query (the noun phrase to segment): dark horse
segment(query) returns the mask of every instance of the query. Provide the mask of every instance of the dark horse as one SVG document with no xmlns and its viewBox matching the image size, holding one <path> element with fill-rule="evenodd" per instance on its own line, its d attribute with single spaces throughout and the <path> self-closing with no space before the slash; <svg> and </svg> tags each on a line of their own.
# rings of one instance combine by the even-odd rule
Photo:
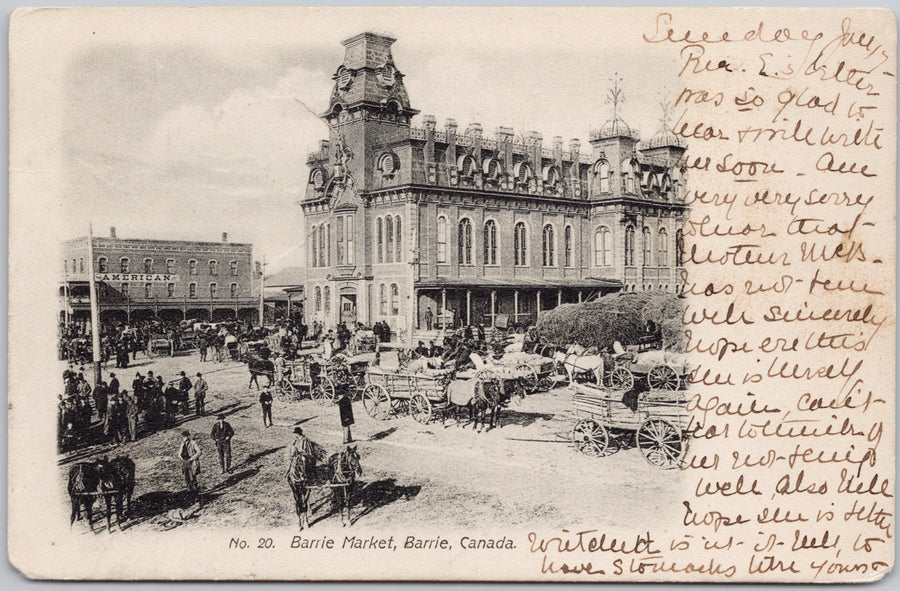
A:
<svg viewBox="0 0 900 591">
<path fill-rule="evenodd" d="M 253 359 L 248 362 L 248 366 L 250 373 L 250 380 L 248 388 L 252 388 L 255 383 L 258 390 L 259 390 L 258 376 L 264 376 L 268 379 L 267 387 L 271 386 L 273 382 L 274 370 L 274 364 L 271 360 L 265 359 Z"/>
<path fill-rule="evenodd" d="M 342 523 L 345 527 L 351 523 L 350 512 L 352 490 L 357 477 L 362 474 L 359 454 L 356 446 L 348 446 L 342 451 L 330 456 L 324 466 L 319 478 L 316 477 L 315 453 L 294 455 L 287 476 L 288 482 L 293 494 L 300 530 L 310 526 L 310 494 L 312 488 L 325 485 L 332 489 L 332 499 L 340 505 Z"/>
<path fill-rule="evenodd" d="M 486 373 L 475 378 L 469 389 L 460 390 L 462 396 L 448 395 L 448 402 L 456 420 L 456 424 L 460 425 L 460 414 L 464 409 L 468 409 L 469 419 L 474 429 L 487 426 L 488 430 L 499 424 L 499 415 L 504 402 L 501 392 L 501 385 L 499 379 L 491 374 Z"/>
<path fill-rule="evenodd" d="M 82 506 L 89 526 L 93 532 L 93 505 L 96 497 L 102 496 L 106 502 L 107 531 L 111 532 L 111 517 L 114 505 L 116 514 L 116 521 L 120 529 L 123 515 L 123 499 L 127 498 L 130 509 L 130 500 L 134 485 L 134 463 L 127 456 L 114 458 L 113 462 L 104 457 L 92 462 L 78 462 L 69 469 L 68 490 L 72 505 L 70 525 L 81 517 Z"/>
</svg>

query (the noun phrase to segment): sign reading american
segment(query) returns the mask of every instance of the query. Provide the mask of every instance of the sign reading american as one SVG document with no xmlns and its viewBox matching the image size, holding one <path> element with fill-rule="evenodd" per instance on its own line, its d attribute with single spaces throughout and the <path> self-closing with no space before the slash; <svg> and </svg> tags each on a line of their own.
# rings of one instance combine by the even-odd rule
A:
<svg viewBox="0 0 900 591">
<path fill-rule="evenodd" d="M 95 281 L 110 282 L 139 282 L 152 283 L 156 282 L 165 283 L 173 283 L 178 282 L 179 278 L 178 274 L 150 273 L 141 274 L 127 273 L 95 273 Z"/>
</svg>

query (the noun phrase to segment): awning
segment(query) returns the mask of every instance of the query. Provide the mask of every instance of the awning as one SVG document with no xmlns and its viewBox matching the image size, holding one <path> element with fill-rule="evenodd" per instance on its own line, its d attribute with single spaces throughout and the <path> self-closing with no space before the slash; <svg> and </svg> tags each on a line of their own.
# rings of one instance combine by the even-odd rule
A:
<svg viewBox="0 0 900 591">
<path fill-rule="evenodd" d="M 494 289 L 498 288 L 517 289 L 569 289 L 573 288 L 590 289 L 619 289 L 623 286 L 619 280 L 596 278 L 549 280 L 518 278 L 438 278 L 436 279 L 420 280 L 414 283 L 414 288 L 485 288 Z"/>
</svg>

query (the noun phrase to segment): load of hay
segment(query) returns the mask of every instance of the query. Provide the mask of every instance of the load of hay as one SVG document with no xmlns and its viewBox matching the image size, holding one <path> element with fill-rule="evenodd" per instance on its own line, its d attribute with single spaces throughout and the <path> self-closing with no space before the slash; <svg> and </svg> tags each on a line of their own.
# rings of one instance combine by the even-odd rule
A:
<svg viewBox="0 0 900 591">
<path fill-rule="evenodd" d="M 594 301 L 578 304 L 564 304 L 550 311 L 543 313 L 536 327 L 537 335 L 542 341 L 560 344 L 577 344 L 587 347 L 598 347 L 601 351 L 617 341 L 627 346 L 636 344 L 648 335 L 648 327 L 657 329 L 661 332 L 663 349 L 683 352 L 684 342 L 682 319 L 685 299 L 669 293 L 649 291 L 645 292 L 608 294 Z"/>
</svg>

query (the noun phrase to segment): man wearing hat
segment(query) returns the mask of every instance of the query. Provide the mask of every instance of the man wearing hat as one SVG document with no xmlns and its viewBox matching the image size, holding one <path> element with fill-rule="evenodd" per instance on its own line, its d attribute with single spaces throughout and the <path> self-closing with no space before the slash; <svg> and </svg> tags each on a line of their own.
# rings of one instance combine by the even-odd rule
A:
<svg viewBox="0 0 900 591">
<path fill-rule="evenodd" d="M 194 385 L 196 409 L 196 416 L 204 416 L 205 412 L 205 399 L 208 389 L 208 385 L 199 371 L 196 375 L 197 379 Z"/>
<path fill-rule="evenodd" d="M 189 492 L 196 494 L 198 502 L 202 508 L 202 499 L 198 479 L 200 468 L 199 460 L 201 453 L 199 446 L 191 437 L 191 433 L 186 430 L 182 432 L 183 438 L 178 450 L 178 457 L 182 464 L 183 475 Z"/>
<path fill-rule="evenodd" d="M 183 370 L 179 374 L 181 377 L 179 385 L 180 400 L 182 404 L 182 414 L 188 414 L 189 396 L 189 392 L 193 385 Z"/>
<path fill-rule="evenodd" d="M 108 387 L 109 391 L 117 394 L 120 390 L 120 383 L 114 372 L 110 372 L 109 377 L 110 375 L 110 381 Z"/>
<path fill-rule="evenodd" d="M 234 434 L 232 426 L 226 421 L 224 413 L 217 416 L 217 421 L 212 428 L 211 437 L 215 442 L 221 467 L 222 473 L 226 472 L 231 473 L 231 439 Z"/>
</svg>

